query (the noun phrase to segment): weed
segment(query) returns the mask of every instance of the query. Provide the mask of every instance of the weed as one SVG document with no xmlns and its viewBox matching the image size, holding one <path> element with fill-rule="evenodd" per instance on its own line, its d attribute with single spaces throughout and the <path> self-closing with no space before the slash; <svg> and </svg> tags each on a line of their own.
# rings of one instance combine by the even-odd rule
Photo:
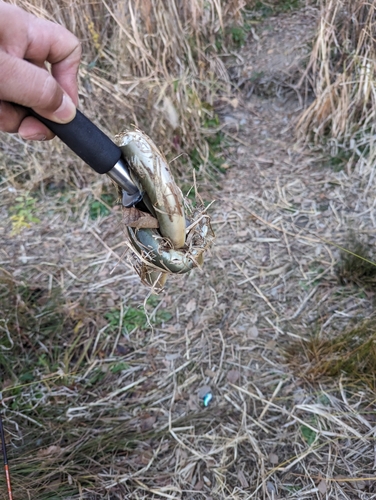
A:
<svg viewBox="0 0 376 500">
<path fill-rule="evenodd" d="M 144 330 L 150 329 L 150 325 L 156 326 L 166 322 L 172 318 L 172 314 L 165 310 L 159 310 L 154 314 L 149 317 L 148 316 L 143 308 L 137 308 L 130 306 L 126 310 L 122 318 L 121 313 L 119 309 L 113 309 L 103 315 L 109 324 L 109 331 L 117 331 L 121 325 L 124 333 L 129 333 L 137 329 Z M 154 307 L 155 301 L 155 297 L 150 297 L 148 300 L 148 305 Z"/>
<path fill-rule="evenodd" d="M 196 148 L 191 152 L 189 156 L 193 167 L 196 171 L 200 171 L 203 165 L 207 164 L 215 174 L 221 173 L 222 174 L 226 172 L 226 169 L 222 166 L 226 163 L 222 156 L 218 151 L 219 148 L 215 147 L 214 148 L 209 146 L 209 153 L 207 158 L 203 157 L 198 148 Z"/>
<path fill-rule="evenodd" d="M 12 215 L 9 217 L 12 222 L 12 236 L 19 234 L 24 228 L 30 227 L 32 223 L 38 223 L 41 221 L 35 215 L 37 199 L 27 194 L 15 198 L 17 202 L 14 206 L 10 207 L 9 211 Z"/>
<path fill-rule="evenodd" d="M 250 23 L 249 25 L 245 19 L 241 25 L 236 25 L 230 26 L 225 29 L 225 35 L 221 29 L 216 33 L 215 38 L 214 45 L 216 52 L 221 52 L 223 48 L 225 42 L 237 49 L 241 48 L 245 44 L 248 34 L 250 30 Z"/>
<path fill-rule="evenodd" d="M 265 74 L 263 71 L 258 71 L 260 72 L 253 72 L 250 77 L 250 81 L 252 82 L 256 82 L 260 80 Z"/>
<path fill-rule="evenodd" d="M 289 492 L 294 493 L 299 492 L 302 488 L 301 486 L 287 485 L 285 487 Z"/>
<path fill-rule="evenodd" d="M 231 36 L 233 44 L 238 48 L 242 47 L 245 43 L 249 31 L 249 27 L 246 25 L 242 25 L 244 26 L 234 26 L 229 29 L 229 32 Z"/>
<path fill-rule="evenodd" d="M 201 167 L 204 165 L 208 165 L 210 170 L 216 175 L 219 173 L 224 173 L 227 171 L 223 167 L 225 160 L 223 156 L 226 145 L 224 134 L 219 130 L 214 130 L 220 125 L 220 121 L 218 115 L 213 113 L 206 116 L 202 121 L 202 128 L 207 131 L 206 136 L 206 142 L 207 146 L 205 156 L 198 148 L 194 148 L 189 155 L 193 168 L 197 171 L 201 171 Z M 215 131 L 209 133 L 210 129 Z"/>
<path fill-rule="evenodd" d="M 126 370 L 129 369 L 130 364 L 123 362 L 118 362 L 120 363 L 116 363 L 110 366 L 110 369 L 111 373 L 116 374 Z"/>
<path fill-rule="evenodd" d="M 317 434 L 313 429 L 305 425 L 301 425 L 300 429 L 302 436 L 304 440 L 308 445 L 309 446 L 311 446 L 314 442 L 316 440 Z M 313 424 L 315 423 L 314 419 L 311 423 Z"/>
<path fill-rule="evenodd" d="M 222 50 L 224 41 L 223 40 L 223 36 L 222 32 L 219 32 L 215 38 L 215 43 L 214 41 L 215 48 L 217 52 L 221 52 Z"/>
<path fill-rule="evenodd" d="M 260 17 L 267 17 L 271 16 L 274 12 L 274 11 L 273 7 L 265 2 L 261 1 L 257 1 L 255 5 L 254 10 L 262 16 Z"/>
<path fill-rule="evenodd" d="M 352 156 L 352 152 L 348 150 L 342 149 L 340 149 L 336 155 L 330 156 L 329 160 L 329 164 L 331 168 L 332 168 L 334 172 L 338 172 L 342 171 L 345 168 Z"/>
<path fill-rule="evenodd" d="M 318 403 L 324 406 L 330 406 L 331 403 L 329 398 L 328 397 L 325 393 L 320 393 L 322 394 L 319 394 L 317 399 Z"/>
<path fill-rule="evenodd" d="M 115 200 L 115 196 L 109 193 L 107 194 L 102 194 L 100 199 L 91 199 L 89 203 L 89 215 L 92 220 L 109 215 L 110 214 L 110 210 L 109 206 L 113 205 Z"/>
<path fill-rule="evenodd" d="M 300 0 L 284 0 L 281 2 L 280 0 L 277 4 L 281 10 L 282 11 L 287 12 L 285 11 L 290 11 L 298 8 L 300 3 Z"/>
<path fill-rule="evenodd" d="M 263 18 L 269 17 L 275 15 L 279 13 L 286 12 L 297 9 L 300 3 L 300 0 L 271 0 L 267 1 L 259 0 L 255 4 L 254 11 L 258 14 Z"/>
<path fill-rule="evenodd" d="M 96 368 L 91 372 L 90 376 L 85 383 L 86 388 L 87 387 L 91 387 L 95 386 L 99 383 L 102 382 L 105 377 L 105 372 L 100 368 Z"/>
</svg>

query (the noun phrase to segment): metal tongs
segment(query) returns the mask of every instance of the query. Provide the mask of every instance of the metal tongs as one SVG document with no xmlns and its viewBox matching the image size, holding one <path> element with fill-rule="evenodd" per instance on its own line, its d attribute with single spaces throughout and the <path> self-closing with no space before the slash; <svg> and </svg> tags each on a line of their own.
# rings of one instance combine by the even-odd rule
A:
<svg viewBox="0 0 376 500">
<path fill-rule="evenodd" d="M 123 191 L 122 202 L 123 206 L 128 207 L 135 206 L 142 198 L 142 194 L 137 186 L 131 178 L 128 162 L 123 156 L 120 148 L 92 122 L 83 114 L 78 109 L 74 119 L 70 122 L 66 124 L 59 124 L 52 121 L 41 116 L 34 111 L 30 109 L 30 114 L 35 117 L 44 124 L 72 150 L 79 157 L 99 174 L 107 174 Z"/>
</svg>

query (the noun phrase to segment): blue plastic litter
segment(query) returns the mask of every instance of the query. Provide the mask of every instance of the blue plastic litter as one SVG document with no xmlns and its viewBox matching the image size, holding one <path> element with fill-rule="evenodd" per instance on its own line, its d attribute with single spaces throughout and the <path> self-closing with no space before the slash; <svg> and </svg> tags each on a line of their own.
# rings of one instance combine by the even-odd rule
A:
<svg viewBox="0 0 376 500">
<path fill-rule="evenodd" d="M 203 403 L 205 407 L 208 407 L 213 397 L 212 393 L 207 393 L 203 398 Z"/>
</svg>

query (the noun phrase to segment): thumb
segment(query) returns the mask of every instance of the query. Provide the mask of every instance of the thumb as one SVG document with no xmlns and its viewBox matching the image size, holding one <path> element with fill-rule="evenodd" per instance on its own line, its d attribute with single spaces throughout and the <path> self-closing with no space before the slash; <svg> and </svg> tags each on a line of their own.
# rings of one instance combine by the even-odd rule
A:
<svg viewBox="0 0 376 500">
<path fill-rule="evenodd" d="M 58 123 L 66 123 L 71 121 L 75 117 L 76 111 L 76 107 L 71 99 L 60 86 L 52 75 L 44 68 L 39 67 L 25 60 L 10 55 L 0 50 L 0 100 L 11 102 L 34 109 L 38 114 Z"/>
</svg>

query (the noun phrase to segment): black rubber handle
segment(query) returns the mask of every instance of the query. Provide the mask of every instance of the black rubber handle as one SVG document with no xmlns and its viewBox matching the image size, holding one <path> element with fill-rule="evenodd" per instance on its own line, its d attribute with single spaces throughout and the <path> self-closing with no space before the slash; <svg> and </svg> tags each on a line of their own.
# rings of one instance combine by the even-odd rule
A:
<svg viewBox="0 0 376 500">
<path fill-rule="evenodd" d="M 122 153 L 119 147 L 92 122 L 78 110 L 74 119 L 70 122 L 66 124 L 58 124 L 39 115 L 30 109 L 30 113 L 49 128 L 57 136 L 76 154 L 99 174 L 104 174 L 111 170 L 121 157 Z"/>
</svg>

